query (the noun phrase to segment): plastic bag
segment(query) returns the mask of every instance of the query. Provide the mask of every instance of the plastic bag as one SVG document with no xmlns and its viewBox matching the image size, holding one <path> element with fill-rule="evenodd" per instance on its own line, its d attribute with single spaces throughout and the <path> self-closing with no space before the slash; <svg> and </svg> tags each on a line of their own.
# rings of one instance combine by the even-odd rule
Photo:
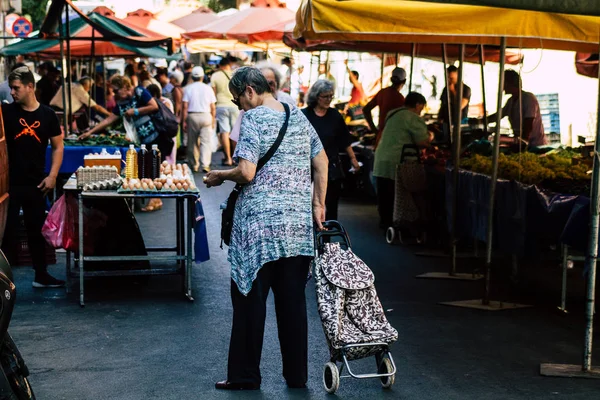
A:
<svg viewBox="0 0 600 400">
<path fill-rule="evenodd" d="M 62 195 L 54 204 L 49 213 L 42 229 L 42 234 L 48 243 L 55 248 L 63 248 L 75 252 L 79 251 L 79 230 L 78 207 L 77 200 L 72 196 L 66 195 Z M 94 240 L 95 232 L 100 228 L 106 226 L 107 216 L 101 211 L 88 207 L 84 207 L 83 213 L 85 230 L 84 231 L 84 255 L 92 255 L 94 251 Z"/>
<path fill-rule="evenodd" d="M 63 248 L 63 239 L 65 235 L 65 230 L 69 224 L 67 220 L 67 205 L 65 195 L 62 195 L 55 203 L 52 207 L 42 228 L 42 233 L 48 244 L 55 248 Z"/>
<path fill-rule="evenodd" d="M 139 140 L 136 128 L 133 121 L 124 117 L 122 118 L 123 122 L 123 125 L 126 131 L 126 138 L 129 142 L 134 143 L 139 143 Z"/>
</svg>

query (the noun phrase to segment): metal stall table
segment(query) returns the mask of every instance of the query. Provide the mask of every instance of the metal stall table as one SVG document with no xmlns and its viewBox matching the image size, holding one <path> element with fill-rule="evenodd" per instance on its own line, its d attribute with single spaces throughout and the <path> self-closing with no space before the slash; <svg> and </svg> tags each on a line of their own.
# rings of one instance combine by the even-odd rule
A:
<svg viewBox="0 0 600 400">
<path fill-rule="evenodd" d="M 168 275 L 181 275 L 183 279 L 183 292 L 188 300 L 193 301 L 191 282 L 191 276 L 193 261 L 193 246 L 192 237 L 195 220 L 194 205 L 200 194 L 191 192 L 151 193 L 119 193 L 115 190 L 93 191 L 82 191 L 76 187 L 76 179 L 70 178 L 63 188 L 66 192 L 77 196 L 78 202 L 78 221 L 80 229 L 78 231 L 78 253 L 76 257 L 77 265 L 75 269 L 71 269 L 71 252 L 67 251 L 66 271 L 67 283 L 67 293 L 71 290 L 71 278 L 79 278 L 80 290 L 80 306 L 84 307 L 84 279 L 90 277 L 135 276 Z M 92 199 L 135 199 L 138 198 L 176 198 L 176 247 L 146 247 L 146 252 L 164 252 L 175 253 L 175 255 L 134 255 L 106 256 L 84 255 L 84 201 Z M 176 261 L 177 265 L 172 267 L 151 268 L 127 270 L 85 270 L 85 262 L 98 262 L 100 261 L 130 261 L 134 262 L 145 261 Z"/>
</svg>

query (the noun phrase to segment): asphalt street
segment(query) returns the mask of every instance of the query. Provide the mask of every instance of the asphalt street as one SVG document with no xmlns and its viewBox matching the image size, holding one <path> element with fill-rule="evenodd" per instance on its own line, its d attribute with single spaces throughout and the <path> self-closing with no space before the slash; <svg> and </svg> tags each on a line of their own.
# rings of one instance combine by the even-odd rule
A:
<svg viewBox="0 0 600 400">
<path fill-rule="evenodd" d="M 68 296 L 63 289 L 41 290 L 30 287 L 34 271 L 26 267 L 14 268 L 18 297 L 10 331 L 23 354 L 31 372 L 30 380 L 38 399 L 99 400 L 198 399 L 322 399 L 327 397 L 321 382 L 323 364 L 328 360 L 328 351 L 316 306 L 313 282 L 307 288 L 309 323 L 309 380 L 307 389 L 287 389 L 282 374 L 273 303 L 269 305 L 262 364 L 263 385 L 258 392 L 222 392 L 214 389 L 214 382 L 225 378 L 231 319 L 229 267 L 226 260 L 226 251 L 219 248 L 220 219 L 218 206 L 228 195 L 231 184 L 211 189 L 201 188 L 201 194 L 208 228 L 211 260 L 195 266 L 193 272 L 194 302 L 187 302 L 181 293 L 180 277 L 153 277 L 149 280 L 114 278 L 91 279 L 86 287 L 86 308 L 78 307 L 77 286 Z M 448 269 L 448 259 L 416 257 L 414 248 L 386 244 L 379 229 L 376 208 L 372 202 L 343 199 L 339 218 L 350 233 L 354 250 L 374 271 L 378 293 L 391 324 L 399 331 L 399 338 L 392 351 L 398 370 L 392 390 L 384 390 L 377 380 L 342 379 L 337 398 L 357 399 L 600 399 L 600 380 L 550 378 L 539 376 L 541 362 L 581 363 L 584 329 L 581 270 L 570 271 L 570 314 L 557 314 L 560 271 L 554 261 L 541 268 L 528 270 L 526 282 L 513 288 L 501 277 L 507 260 L 497 262 L 498 275 L 492 294 L 495 298 L 529 303 L 536 307 L 494 313 L 443 306 L 438 302 L 480 298 L 482 283 L 414 279 L 420 273 Z M 159 212 L 137 215 L 147 245 L 175 244 L 174 201 L 165 201 L 165 207 Z M 58 253 L 58 264 L 50 267 L 51 274 L 65 278 L 64 253 Z M 375 372 L 375 360 L 367 359 L 356 363 L 357 371 Z M 477 261 L 461 263 L 461 269 L 470 270 Z M 593 360 L 600 365 L 598 350 Z"/>
</svg>

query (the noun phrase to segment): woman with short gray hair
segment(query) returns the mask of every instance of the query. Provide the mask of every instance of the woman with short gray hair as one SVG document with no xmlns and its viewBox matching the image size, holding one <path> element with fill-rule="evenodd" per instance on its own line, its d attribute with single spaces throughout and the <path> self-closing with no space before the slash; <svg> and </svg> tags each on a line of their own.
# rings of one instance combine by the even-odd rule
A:
<svg viewBox="0 0 600 400">
<path fill-rule="evenodd" d="M 328 80 L 320 79 L 310 88 L 307 98 L 307 108 L 302 110 L 315 129 L 321 140 L 329 161 L 328 174 L 328 182 L 326 198 L 326 220 L 338 220 L 338 205 L 342 187 L 342 182 L 345 175 L 339 155 L 340 152 L 346 152 L 354 169 L 358 171 L 360 167 L 351 146 L 352 138 L 341 114 L 334 108 L 330 107 L 334 91 L 334 85 Z"/>
<path fill-rule="evenodd" d="M 307 318 L 305 288 L 314 249 L 314 228 L 321 229 L 325 216 L 325 197 L 327 182 L 327 158 L 317 134 L 300 110 L 278 101 L 274 98 L 266 78 L 258 68 L 241 67 L 232 76 L 229 86 L 236 105 L 246 111 L 243 117 L 239 139 L 234 155 L 238 162 L 236 169 L 210 171 L 205 178 L 206 187 L 219 186 L 227 179 L 242 185 L 236 202 L 228 256 L 231 267 L 231 294 L 234 313 L 229 352 L 227 380 L 216 383 L 215 388 L 228 390 L 259 389 L 261 384 L 260 363 L 266 313 L 266 302 L 269 291 L 273 289 L 283 364 L 283 374 L 289 388 L 305 388 L 307 379 Z M 283 139 L 270 159 L 257 172 L 257 166 L 279 137 L 283 131 Z M 314 193 L 311 195 L 311 169 L 314 180 Z"/>
</svg>

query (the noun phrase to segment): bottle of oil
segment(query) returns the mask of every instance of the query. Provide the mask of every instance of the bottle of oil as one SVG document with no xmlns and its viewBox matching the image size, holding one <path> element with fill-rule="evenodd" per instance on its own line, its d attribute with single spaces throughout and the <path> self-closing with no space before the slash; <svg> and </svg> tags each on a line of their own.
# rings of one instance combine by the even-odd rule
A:
<svg viewBox="0 0 600 400">
<path fill-rule="evenodd" d="M 140 149 L 137 155 L 138 157 L 137 161 L 138 171 L 138 179 L 150 178 L 150 172 L 147 168 L 149 155 L 145 144 L 141 144 Z"/>
<path fill-rule="evenodd" d="M 137 154 L 137 153 L 133 144 L 129 145 L 129 149 L 126 154 L 126 178 L 130 179 L 134 178 L 138 178 Z"/>
<path fill-rule="evenodd" d="M 159 149 L 157 144 L 153 144 L 152 146 L 151 153 L 151 164 L 152 178 L 154 179 L 159 177 L 160 175 L 161 157 L 161 153 Z"/>
</svg>

